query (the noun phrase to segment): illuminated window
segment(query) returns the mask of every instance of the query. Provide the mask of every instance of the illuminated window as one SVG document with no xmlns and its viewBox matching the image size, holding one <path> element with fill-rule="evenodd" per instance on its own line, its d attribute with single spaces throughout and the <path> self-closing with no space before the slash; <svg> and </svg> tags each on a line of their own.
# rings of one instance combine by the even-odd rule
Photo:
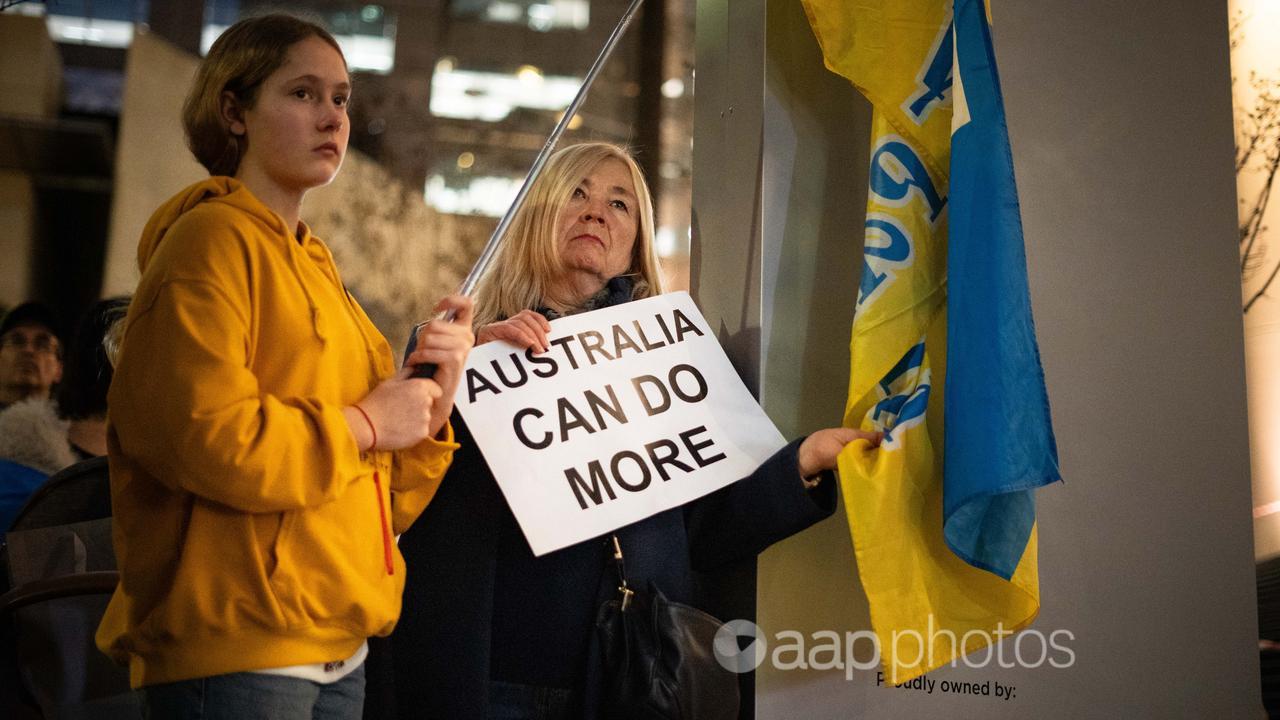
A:
<svg viewBox="0 0 1280 720">
<path fill-rule="evenodd" d="M 523 24 L 536 31 L 543 32 L 560 29 L 583 30 L 588 27 L 590 16 L 588 0 L 456 0 L 451 5 L 452 12 L 456 17 L 508 24 Z"/>
<path fill-rule="evenodd" d="M 316 11 L 317 15 L 339 43 L 350 69 L 386 74 L 393 70 L 394 62 L 396 30 L 395 19 L 381 5 L 365 4 L 338 11 Z M 216 38 L 241 16 L 239 0 L 209 0 L 206 6 L 207 23 L 202 30 L 201 53 L 206 54 Z"/>
<path fill-rule="evenodd" d="M 135 23 L 146 23 L 150 3 L 146 0 L 61 0 L 55 3 L 29 2 L 21 3 L 5 11 L 46 17 L 51 38 L 56 42 L 120 48 L 128 47 L 132 43 Z"/>
<path fill-rule="evenodd" d="M 568 76 L 549 76 L 530 66 L 523 66 L 514 73 L 501 73 L 460 70 L 452 58 L 445 58 L 436 64 L 431 87 L 430 111 L 436 116 L 457 119 L 476 119 L 491 122 L 502 121 L 516 108 L 562 111 L 572 101 L 582 83 L 580 78 Z"/>
<path fill-rule="evenodd" d="M 448 180 L 442 175 L 433 175 L 428 178 L 425 188 L 426 203 L 442 213 L 500 217 L 506 212 L 519 190 L 523 178 L 487 176 L 461 178 Z"/>
</svg>

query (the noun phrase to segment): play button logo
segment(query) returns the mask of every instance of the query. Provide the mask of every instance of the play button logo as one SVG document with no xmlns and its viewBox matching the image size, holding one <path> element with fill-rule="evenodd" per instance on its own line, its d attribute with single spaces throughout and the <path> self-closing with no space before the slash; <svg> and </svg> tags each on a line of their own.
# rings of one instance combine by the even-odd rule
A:
<svg viewBox="0 0 1280 720">
<path fill-rule="evenodd" d="M 737 619 L 724 624 L 717 632 L 713 643 L 714 655 L 721 666 L 733 673 L 745 673 L 756 669 L 763 661 L 767 653 L 766 642 L 758 626 L 753 622 L 743 619 Z"/>
</svg>

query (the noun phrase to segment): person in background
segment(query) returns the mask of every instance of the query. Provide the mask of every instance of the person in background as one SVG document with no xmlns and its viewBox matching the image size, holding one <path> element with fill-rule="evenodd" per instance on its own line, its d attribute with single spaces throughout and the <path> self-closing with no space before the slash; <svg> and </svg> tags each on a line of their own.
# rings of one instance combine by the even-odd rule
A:
<svg viewBox="0 0 1280 720">
<path fill-rule="evenodd" d="M 0 411 L 0 532 L 6 531 L 27 499 L 49 476 L 78 461 L 106 454 L 106 399 L 113 372 L 104 343 L 108 328 L 124 314 L 128 298 L 113 298 L 95 302 L 81 318 L 66 354 L 61 380 L 56 387 L 53 399 L 35 396 L 19 401 Z"/>
<path fill-rule="evenodd" d="M 0 410 L 23 399 L 34 398 L 45 399 L 49 397 L 53 386 L 60 380 L 62 372 L 61 344 L 58 330 L 60 326 L 51 310 L 39 302 L 25 302 L 10 310 L 0 322 Z"/>
<path fill-rule="evenodd" d="M 81 319 L 68 351 L 63 376 L 54 394 L 58 415 L 68 422 L 67 437 L 72 451 L 79 460 L 107 455 L 106 433 L 107 394 L 113 375 L 113 364 L 109 358 L 108 335 L 112 328 L 124 317 L 129 301 L 129 297 L 115 297 L 95 302 Z"/>
<path fill-rule="evenodd" d="M 397 369 L 391 348 L 342 283 L 329 248 L 300 220 L 306 192 L 333 180 L 347 151 L 351 81 L 342 51 L 327 30 L 295 17 L 272 14 L 240 20 L 218 37 L 198 69 L 182 114 L 188 145 L 212 177 L 185 188 L 155 212 L 143 232 L 138 253 L 141 280 L 129 308 L 108 404 L 107 438 L 116 551 L 121 578 L 96 635 L 99 648 L 128 667 L 150 718 L 361 718 L 368 638 L 388 635 L 399 617 L 405 569 L 394 539 L 428 504 L 456 449 L 448 418 L 464 361 L 472 344 L 470 300 L 448 297 L 437 308 L 457 310 L 458 324 L 434 321 L 423 326 L 408 364 L 435 363 L 434 379 L 412 378 L 409 365 Z"/>
<path fill-rule="evenodd" d="M 67 437 L 68 423 L 57 415 L 53 402 L 47 399 L 33 398 L 12 404 L 0 413 L 0 535 L 8 531 L 27 499 L 53 474 L 77 461 Z"/>
</svg>

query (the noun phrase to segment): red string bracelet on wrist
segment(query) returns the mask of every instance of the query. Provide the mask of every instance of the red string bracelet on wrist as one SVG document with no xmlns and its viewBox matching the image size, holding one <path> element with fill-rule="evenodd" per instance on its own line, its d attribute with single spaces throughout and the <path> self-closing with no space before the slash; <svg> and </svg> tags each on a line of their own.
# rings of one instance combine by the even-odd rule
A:
<svg viewBox="0 0 1280 720">
<path fill-rule="evenodd" d="M 352 407 L 358 411 L 363 417 L 368 425 L 372 435 L 372 442 L 368 449 L 369 450 L 373 450 L 377 445 L 377 436 L 375 427 L 366 411 L 358 404 L 353 404 Z"/>
</svg>

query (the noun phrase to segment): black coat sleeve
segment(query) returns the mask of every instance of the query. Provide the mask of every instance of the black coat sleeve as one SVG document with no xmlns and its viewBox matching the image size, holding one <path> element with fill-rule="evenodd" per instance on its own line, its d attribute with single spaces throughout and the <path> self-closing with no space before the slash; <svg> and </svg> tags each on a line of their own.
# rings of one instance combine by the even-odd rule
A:
<svg viewBox="0 0 1280 720">
<path fill-rule="evenodd" d="M 803 437 L 793 441 L 775 453 L 748 476 L 686 506 L 685 519 L 689 540 L 691 564 L 695 570 L 704 571 L 726 563 L 754 556 L 775 542 L 794 534 L 831 515 L 836 508 L 836 484 L 833 472 L 824 472 L 822 482 L 811 490 L 804 488 L 799 474 L 798 451 Z"/>
</svg>

